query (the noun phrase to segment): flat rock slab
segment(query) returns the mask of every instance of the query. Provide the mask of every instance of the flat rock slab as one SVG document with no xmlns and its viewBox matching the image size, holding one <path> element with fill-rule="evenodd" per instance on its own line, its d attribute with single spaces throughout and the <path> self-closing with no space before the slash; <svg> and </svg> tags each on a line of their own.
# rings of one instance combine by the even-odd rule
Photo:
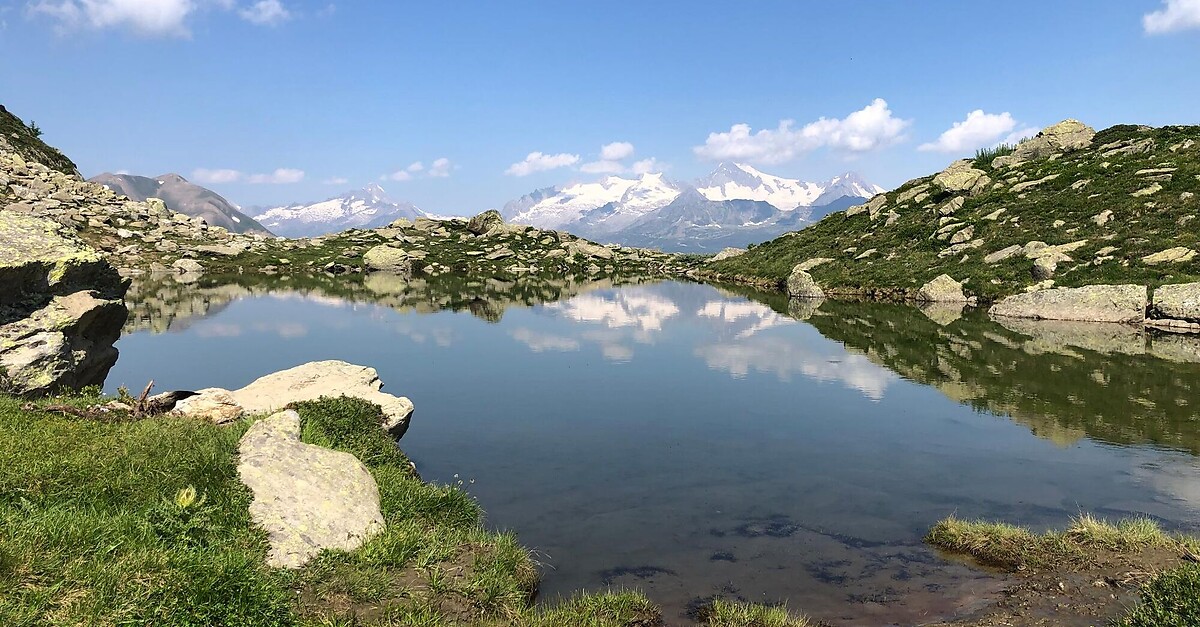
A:
<svg viewBox="0 0 1200 627">
<path fill-rule="evenodd" d="M 267 532 L 270 546 L 268 564 L 275 567 L 299 568 L 325 549 L 352 550 L 384 529 L 378 486 L 366 467 L 351 454 L 300 442 L 300 417 L 295 411 L 289 410 L 273 415 L 253 425 L 242 438 L 239 447 L 240 458 L 238 470 L 241 481 L 254 493 L 249 512 L 253 520 Z"/>
<path fill-rule="evenodd" d="M 384 428 L 395 438 L 401 437 L 407 430 L 413 410 L 413 404 L 409 399 L 382 392 L 383 384 L 375 369 L 336 360 L 328 360 L 308 363 L 262 377 L 243 388 L 230 392 L 232 399 L 248 413 L 267 413 L 282 409 L 291 403 L 318 399 L 322 397 L 355 397 L 380 405 L 385 417 Z"/>
<path fill-rule="evenodd" d="M 1145 319 L 1147 304 L 1147 287 L 1140 285 L 1093 285 L 1076 288 L 1059 288 L 1043 290 L 1006 297 L 991 307 L 989 314 L 1000 317 L 1093 322 L 1142 323 Z"/>
</svg>

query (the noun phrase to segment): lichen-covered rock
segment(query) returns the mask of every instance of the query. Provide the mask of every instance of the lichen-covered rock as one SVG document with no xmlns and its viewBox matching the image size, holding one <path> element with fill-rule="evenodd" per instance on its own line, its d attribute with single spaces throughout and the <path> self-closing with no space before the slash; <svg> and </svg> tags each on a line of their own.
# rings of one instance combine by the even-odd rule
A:
<svg viewBox="0 0 1200 627">
<path fill-rule="evenodd" d="M 412 258 L 405 250 L 389 245 L 384 244 L 373 247 L 364 254 L 362 259 L 364 268 L 370 272 L 383 272 L 407 277 L 412 271 Z"/>
<path fill-rule="evenodd" d="M 934 186 L 938 187 L 948 192 L 965 192 L 971 194 L 976 194 L 982 191 L 991 184 L 991 180 L 984 171 L 974 168 L 972 160 L 960 160 L 955 162 L 934 177 L 932 182 Z"/>
<path fill-rule="evenodd" d="M 1091 145 L 1096 132 L 1093 128 L 1073 119 L 1068 119 L 1046 128 L 1033 137 L 1019 144 L 1015 149 L 1011 156 L 1015 160 L 1028 160 L 1045 158 L 1057 153 L 1064 153 L 1085 148 Z"/>
<path fill-rule="evenodd" d="M 1009 296 L 996 303 L 990 310 L 991 315 L 1002 317 L 1078 321 L 1126 323 L 1139 323 L 1144 322 L 1147 304 L 1147 288 L 1142 285 L 1094 285 L 1078 288 L 1056 288 Z"/>
<path fill-rule="evenodd" d="M 471 233 L 477 235 L 485 235 L 495 227 L 504 225 L 504 220 L 501 214 L 497 211 L 493 209 L 483 212 L 471 218 L 467 226 L 467 230 Z"/>
<path fill-rule="evenodd" d="M 575 240 L 567 243 L 564 247 L 569 255 L 579 255 L 585 257 L 591 257 L 603 259 L 613 259 L 613 252 L 610 248 L 582 240 Z"/>
<path fill-rule="evenodd" d="M 179 400 L 172 410 L 174 414 L 208 421 L 218 425 L 226 424 L 237 420 L 244 414 L 244 410 L 228 390 L 217 388 L 205 388 L 197 391 L 195 395 Z"/>
<path fill-rule="evenodd" d="M 1141 261 L 1147 265 L 1156 265 L 1166 263 L 1180 263 L 1190 261 L 1196 257 L 1196 251 L 1186 247 L 1174 247 L 1143 257 Z"/>
<path fill-rule="evenodd" d="M 923 285 L 917 292 L 916 300 L 926 302 L 966 303 L 969 298 L 963 293 L 962 284 L 946 274 L 942 274 Z"/>
<path fill-rule="evenodd" d="M 382 392 L 383 384 L 375 369 L 336 360 L 311 362 L 261 377 L 245 387 L 231 392 L 234 401 L 249 413 L 265 413 L 281 409 L 294 402 L 313 400 L 326 396 L 332 397 L 345 396 L 360 398 L 380 406 L 386 419 L 382 427 L 395 438 L 401 438 L 408 429 L 414 406 L 409 399 Z"/>
<path fill-rule="evenodd" d="M 1152 302 L 1152 313 L 1154 317 L 1179 320 L 1191 322 L 1200 322 L 1200 283 L 1162 285 L 1154 290 Z"/>
<path fill-rule="evenodd" d="M 241 481 L 254 493 L 250 511 L 252 520 L 266 531 L 269 543 L 268 564 L 275 567 L 299 568 L 325 549 L 351 551 L 384 529 L 378 486 L 367 468 L 351 454 L 300 442 L 301 425 L 299 415 L 290 409 L 273 415 L 253 425 L 240 441 L 238 471 Z"/>
<path fill-rule="evenodd" d="M 787 279 L 787 293 L 790 298 L 805 299 L 824 299 L 824 293 L 809 273 L 797 265 Z"/>
</svg>

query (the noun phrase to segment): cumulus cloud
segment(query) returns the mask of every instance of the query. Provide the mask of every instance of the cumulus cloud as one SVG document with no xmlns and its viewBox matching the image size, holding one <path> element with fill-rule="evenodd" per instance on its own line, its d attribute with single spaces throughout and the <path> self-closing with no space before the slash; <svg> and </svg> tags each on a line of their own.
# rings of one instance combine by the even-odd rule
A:
<svg viewBox="0 0 1200 627">
<path fill-rule="evenodd" d="M 629 170 L 636 174 L 644 174 L 654 172 L 661 171 L 663 168 L 657 160 L 656 158 L 651 157 L 634 162 Z"/>
<path fill-rule="evenodd" d="M 305 176 L 305 172 L 299 169 L 285 168 L 279 168 L 268 174 L 253 174 L 247 177 L 247 182 L 254 184 L 286 184 L 297 183 L 303 180 Z"/>
<path fill-rule="evenodd" d="M 1163 7 L 1143 16 L 1143 27 L 1145 32 L 1153 35 L 1162 34 L 1200 27 L 1200 0 L 1164 0 Z"/>
<path fill-rule="evenodd" d="M 999 142 L 1000 144 L 1015 145 L 1026 139 L 1033 137 L 1039 133 L 1041 129 L 1033 127 L 1025 127 L 1012 132 Z"/>
<path fill-rule="evenodd" d="M 601 160 L 610 161 L 619 161 L 627 158 L 633 155 L 635 151 L 634 147 L 632 143 L 619 141 L 606 144 L 601 147 L 600 156 Z"/>
<path fill-rule="evenodd" d="M 143 36 L 158 37 L 189 37 L 188 20 L 201 10 L 234 11 L 243 19 L 258 25 L 274 25 L 293 17 L 280 0 L 260 0 L 239 8 L 238 0 L 34 0 L 28 5 L 31 14 L 44 16 L 54 21 L 58 31 L 62 33 L 85 29 L 103 30 L 110 29 L 126 29 Z"/>
<path fill-rule="evenodd" d="M 272 26 L 291 19 L 291 13 L 283 6 L 279 0 L 260 0 L 237 12 L 241 18 L 254 24 Z"/>
<path fill-rule="evenodd" d="M 769 164 L 782 163 L 819 148 L 828 148 L 851 153 L 864 153 L 890 146 L 904 139 L 904 132 L 913 122 L 895 117 L 884 99 L 875 99 L 871 104 L 840 119 L 821 118 L 796 129 L 794 120 L 782 120 L 776 129 L 762 129 L 756 132 L 747 124 L 735 124 L 726 132 L 710 133 L 704 145 L 694 147 L 693 151 L 701 158 L 713 160 L 730 160 Z"/>
<path fill-rule="evenodd" d="M 1007 134 L 1011 133 L 1018 125 L 1009 112 L 991 114 L 978 109 L 968 113 L 967 117 L 962 121 L 954 123 L 951 128 L 942 133 L 937 141 L 920 145 L 917 150 L 953 153 L 968 151 L 992 144 Z"/>
<path fill-rule="evenodd" d="M 185 24 L 186 18 L 197 8 L 194 0 L 39 0 L 30 5 L 30 12 L 47 16 L 58 22 L 58 28 L 62 31 L 70 31 L 85 28 L 101 29 L 116 28 L 127 28 L 144 36 L 187 36 L 189 32 Z"/>
<path fill-rule="evenodd" d="M 648 158 L 637 161 L 631 165 L 627 165 L 625 161 L 635 156 L 635 148 L 632 143 L 619 141 L 606 144 L 601 147 L 598 160 L 582 164 L 579 169 L 583 172 L 597 174 L 619 174 L 629 172 L 637 174 L 644 174 L 661 169 L 655 158 Z"/>
<path fill-rule="evenodd" d="M 192 174 L 191 179 L 202 184 L 223 184 L 237 182 L 243 177 L 242 173 L 236 170 L 230 169 L 214 169 L 198 168 Z"/>
<path fill-rule="evenodd" d="M 512 164 L 504 173 L 508 175 L 522 177 L 537 172 L 572 166 L 580 161 L 579 155 L 566 153 L 552 154 L 547 154 L 540 152 L 532 152 L 527 155 L 523 161 Z"/>
<path fill-rule="evenodd" d="M 429 169 L 427 175 L 430 177 L 440 178 L 449 177 L 452 167 L 452 162 L 447 158 L 443 157 L 434 160 Z"/>
<path fill-rule="evenodd" d="M 421 176 L 429 178 L 442 178 L 450 176 L 453 165 L 450 159 L 442 157 L 434 160 L 427 168 L 422 161 L 415 162 L 403 169 L 384 175 L 380 179 L 395 181 L 408 181 Z"/>
</svg>

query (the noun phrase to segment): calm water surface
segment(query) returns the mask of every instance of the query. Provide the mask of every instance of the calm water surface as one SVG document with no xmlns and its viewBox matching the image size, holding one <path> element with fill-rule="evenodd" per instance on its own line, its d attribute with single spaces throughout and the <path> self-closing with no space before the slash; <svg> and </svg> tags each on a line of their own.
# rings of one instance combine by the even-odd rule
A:
<svg viewBox="0 0 1200 627">
<path fill-rule="evenodd" d="M 679 624 L 694 601 L 711 596 L 780 602 L 836 624 L 918 623 L 972 607 L 1000 584 L 988 575 L 945 560 L 920 542 L 927 527 L 946 515 L 995 518 L 1039 527 L 1060 525 L 1082 510 L 1112 517 L 1146 513 L 1179 530 L 1200 528 L 1200 423 L 1192 405 L 1200 378 L 1196 346 L 1173 338 L 1151 338 L 1121 327 L 998 325 L 978 315 L 895 306 L 835 303 L 791 310 L 774 295 L 740 294 L 695 284 L 524 286 L 494 282 L 445 290 L 376 281 L 359 290 L 141 284 L 130 293 L 135 313 L 107 386 L 139 389 L 152 378 L 160 389 L 239 388 L 258 376 L 315 359 L 339 359 L 376 367 L 390 392 L 411 397 L 418 410 L 402 444 L 427 480 L 448 483 L 462 479 L 488 512 L 490 526 L 515 530 L 546 566 L 542 598 L 618 586 L 641 587 Z"/>
</svg>

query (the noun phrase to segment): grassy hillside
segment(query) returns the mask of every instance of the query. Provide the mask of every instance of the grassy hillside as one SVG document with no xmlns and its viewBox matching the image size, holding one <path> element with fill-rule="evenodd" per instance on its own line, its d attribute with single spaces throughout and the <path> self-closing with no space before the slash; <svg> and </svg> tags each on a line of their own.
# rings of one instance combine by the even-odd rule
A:
<svg viewBox="0 0 1200 627">
<path fill-rule="evenodd" d="M 967 293 L 990 301 L 1048 279 L 1058 286 L 1133 282 L 1153 285 L 1200 280 L 1200 257 L 1157 263 L 1145 257 L 1173 248 L 1200 249 L 1200 126 L 1145 127 L 1122 125 L 1103 130 L 1075 150 L 1061 148 L 1044 136 L 1017 147 L 987 153 L 952 166 L 953 170 L 911 181 L 856 208 L 833 214 L 813 226 L 753 247 L 746 254 L 709 265 L 709 271 L 729 279 L 778 286 L 798 263 L 819 257 L 831 260 L 809 271 L 826 292 L 903 298 L 943 272 L 962 282 Z M 1034 259 L 1040 255 L 1055 260 L 1053 275 L 1033 276 Z M 1070 246 L 1048 251 L 1031 242 Z"/>
<path fill-rule="evenodd" d="M 29 125 L 0 105 L 0 150 L 7 145 L 24 159 L 38 162 L 65 174 L 78 174 L 75 164 L 60 151 L 44 143 L 40 138 L 41 132 L 34 124 Z"/>
</svg>

